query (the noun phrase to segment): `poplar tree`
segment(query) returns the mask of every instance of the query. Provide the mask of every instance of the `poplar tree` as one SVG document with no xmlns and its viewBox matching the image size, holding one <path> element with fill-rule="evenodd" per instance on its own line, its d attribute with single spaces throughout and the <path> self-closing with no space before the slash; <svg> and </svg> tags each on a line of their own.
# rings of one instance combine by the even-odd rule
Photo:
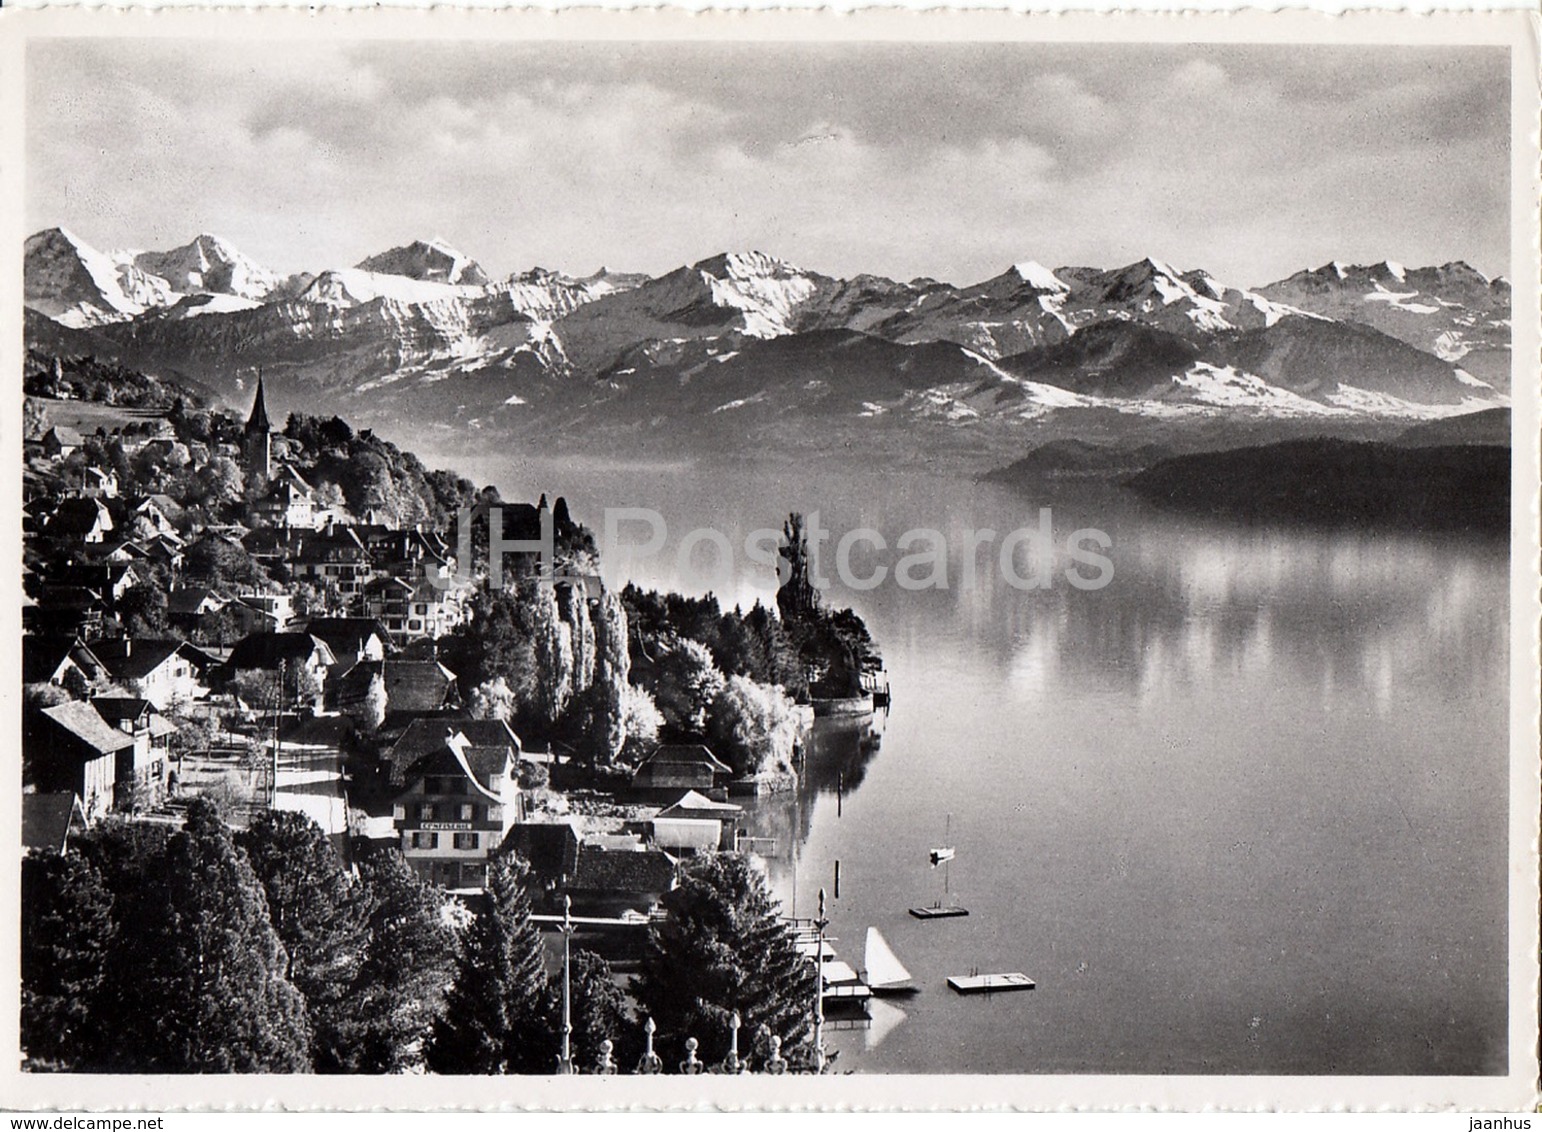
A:
<svg viewBox="0 0 1542 1132">
<path fill-rule="evenodd" d="M 548 726 L 560 719 L 574 690 L 574 644 L 572 640 L 572 626 L 566 625 L 557 606 L 557 592 L 548 581 L 538 581 L 536 586 L 520 596 L 529 602 L 530 626 L 530 643 L 535 646 L 535 667 L 537 671 L 537 709 L 543 723 Z"/>
<path fill-rule="evenodd" d="M 694 1037 L 700 1042 L 698 1057 L 710 1065 L 722 1060 L 729 1050 L 729 1019 L 736 1010 L 742 1019 L 740 1054 L 765 1046 L 771 1035 L 781 1038 L 784 1057 L 795 1058 L 809 1045 L 817 977 L 812 964 L 796 950 L 791 934 L 769 894 L 763 877 L 740 854 L 717 854 L 700 858 L 687 867 L 678 887 L 661 899 L 666 916 L 650 932 L 635 993 L 645 1013 L 653 1016 L 666 1065 L 683 1058 L 685 1038 Z"/>
<path fill-rule="evenodd" d="M 586 698 L 581 745 L 594 763 L 611 765 L 620 757 L 628 738 L 626 722 L 630 664 L 627 615 L 620 596 L 607 590 L 598 601 L 592 623 L 594 638 L 594 673 Z"/>
<path fill-rule="evenodd" d="M 515 856 L 503 856 L 490 862 L 486 906 L 478 912 L 466 934 L 456 975 L 429 1041 L 427 1064 L 431 1071 L 444 1074 L 550 1073 L 555 1071 L 558 1049 L 552 997 L 545 971 L 540 935 L 532 921 L 524 882 L 529 868 Z"/>
</svg>

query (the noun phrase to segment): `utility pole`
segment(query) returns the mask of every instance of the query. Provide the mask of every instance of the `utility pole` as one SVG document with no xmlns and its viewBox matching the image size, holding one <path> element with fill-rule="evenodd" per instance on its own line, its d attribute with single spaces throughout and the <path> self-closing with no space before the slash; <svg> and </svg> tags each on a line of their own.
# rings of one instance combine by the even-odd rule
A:
<svg viewBox="0 0 1542 1132">
<path fill-rule="evenodd" d="M 826 1061 L 823 1030 L 824 1026 L 823 990 L 824 986 L 823 963 L 824 933 L 829 921 L 826 917 L 826 892 L 821 888 L 818 894 L 818 912 L 815 921 L 816 933 L 816 979 L 815 986 L 813 1052 L 815 1073 L 823 1074 Z"/>
<path fill-rule="evenodd" d="M 559 929 L 562 933 L 564 942 L 563 965 L 562 1039 L 557 1071 L 559 1075 L 571 1075 L 574 1071 L 571 1053 L 572 1020 L 571 1019 L 570 944 L 573 927 L 571 921 L 571 896 L 564 894 L 564 917 Z"/>
<path fill-rule="evenodd" d="M 279 769 L 280 731 L 287 660 L 280 658 L 279 671 L 275 700 L 272 735 L 273 741 L 273 751 L 271 765 L 270 809 L 276 809 L 277 779 Z"/>
</svg>

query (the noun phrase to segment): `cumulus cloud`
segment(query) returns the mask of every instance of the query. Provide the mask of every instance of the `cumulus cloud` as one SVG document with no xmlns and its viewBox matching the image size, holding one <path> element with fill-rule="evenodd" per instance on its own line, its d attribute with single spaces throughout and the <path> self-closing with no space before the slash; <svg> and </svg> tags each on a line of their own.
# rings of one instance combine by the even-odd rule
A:
<svg viewBox="0 0 1542 1132">
<path fill-rule="evenodd" d="M 974 281 L 1028 256 L 1050 263 L 1113 264 L 1151 253 L 1243 283 L 1260 283 L 1332 257 L 1437 262 L 1462 257 L 1495 274 L 1507 270 L 1507 56 L 1492 49 L 1038 45 L 338 44 L 95 39 L 33 42 L 28 51 L 27 214 L 32 228 L 64 223 L 100 246 L 171 246 L 207 229 L 285 271 L 345 265 L 408 239 L 440 233 L 498 273 L 540 264 L 577 272 L 601 267 L 658 272 L 727 249 L 759 247 L 832 275 L 865 271 Z"/>
</svg>

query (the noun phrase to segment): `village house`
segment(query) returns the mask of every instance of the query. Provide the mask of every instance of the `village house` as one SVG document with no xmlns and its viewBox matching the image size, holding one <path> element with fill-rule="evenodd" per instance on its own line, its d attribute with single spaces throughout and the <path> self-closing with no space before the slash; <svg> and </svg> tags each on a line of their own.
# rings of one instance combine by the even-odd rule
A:
<svg viewBox="0 0 1542 1132">
<path fill-rule="evenodd" d="M 124 686 L 162 711 L 208 697 L 207 679 L 214 664 L 213 658 L 192 644 L 172 639 L 139 639 L 125 637 L 91 642 L 93 650 L 106 665 L 114 682 Z"/>
<path fill-rule="evenodd" d="M 439 661 L 389 657 L 382 660 L 363 660 L 349 668 L 335 680 L 334 707 L 356 717 L 365 703 L 369 688 L 376 678 L 381 678 L 386 696 L 386 713 L 398 726 L 402 720 L 423 716 L 438 715 L 461 705 L 455 675 Z"/>
<path fill-rule="evenodd" d="M 80 637 L 72 635 L 52 636 L 30 634 L 23 637 L 23 684 L 50 684 L 67 689 L 76 688 L 86 691 L 109 679 L 106 666 Z"/>
<path fill-rule="evenodd" d="M 204 631 L 210 627 L 209 617 L 226 606 L 230 600 L 209 587 L 193 586 L 170 590 L 168 595 L 167 618 L 169 624 L 186 633 Z"/>
<path fill-rule="evenodd" d="M 610 848 L 589 844 L 580 844 L 576 866 L 572 875 L 562 887 L 563 894 L 571 897 L 575 914 L 611 917 L 647 915 L 656 907 L 662 896 L 677 886 L 678 862 L 658 848 Z"/>
<path fill-rule="evenodd" d="M 292 540 L 287 557 L 291 574 L 296 580 L 320 586 L 331 585 L 345 601 L 351 602 L 361 593 L 375 572 L 368 550 L 351 527 L 333 524 L 321 531 L 304 533 Z"/>
<path fill-rule="evenodd" d="M 477 744 L 459 725 L 467 721 L 439 722 L 438 744 L 409 762 L 397 759 L 394 747 L 391 782 L 399 788 L 392 809 L 402 852 L 409 865 L 425 880 L 452 889 L 484 889 L 487 861 L 522 815 L 522 797 L 517 783 L 518 741 L 505 726 L 502 734 L 493 733 L 494 744 Z"/>
<path fill-rule="evenodd" d="M 732 768 L 718 760 L 708 747 L 700 744 L 663 744 L 656 748 L 639 766 L 633 776 L 631 786 L 637 790 L 651 792 L 669 792 L 676 796 L 682 789 L 708 793 L 725 786 L 733 776 Z"/>
<path fill-rule="evenodd" d="M 44 454 L 53 459 L 65 459 L 80 448 L 85 440 L 78 430 L 65 426 L 52 426 L 42 437 L 41 444 Z"/>
<path fill-rule="evenodd" d="M 87 587 L 45 583 L 36 586 L 35 605 L 23 607 L 23 627 L 26 632 L 50 635 L 70 634 L 87 637 L 101 634 L 107 607 L 100 594 Z"/>
<path fill-rule="evenodd" d="M 293 619 L 293 597 L 284 591 L 274 590 L 250 590 L 239 593 L 234 601 L 227 607 L 235 624 L 245 633 L 275 633 L 286 629 Z"/>
<path fill-rule="evenodd" d="M 47 583 L 88 589 L 110 604 L 120 601 L 126 591 L 145 582 L 135 570 L 131 562 L 108 561 L 89 563 L 81 562 L 71 563 L 57 568 L 47 576 Z"/>
<path fill-rule="evenodd" d="M 88 544 L 100 544 L 104 542 L 108 533 L 115 528 L 109 509 L 101 500 L 82 496 L 74 496 L 60 501 L 45 529 L 45 534 L 51 538 L 76 541 Z"/>
<path fill-rule="evenodd" d="M 426 580 L 413 584 L 397 578 L 378 578 L 365 587 L 363 605 L 366 614 L 381 621 L 396 640 L 424 636 L 435 638 L 444 635 L 461 623 L 463 615 L 458 597 Z"/>
<path fill-rule="evenodd" d="M 381 525 L 355 527 L 356 532 L 366 547 L 378 574 L 397 578 L 413 584 L 429 578 L 445 579 L 454 574 L 455 561 L 448 548 L 438 536 L 415 529 L 402 530 Z"/>
<path fill-rule="evenodd" d="M 89 701 L 74 701 L 26 712 L 24 727 L 25 775 L 39 792 L 69 791 L 81 798 L 86 817 L 93 820 L 113 808 L 157 802 L 164 791 L 168 738 L 176 729 L 146 702 L 137 698 L 99 697 Z"/>
<path fill-rule="evenodd" d="M 83 495 L 94 498 L 115 499 L 118 494 L 119 482 L 114 472 L 93 466 L 88 466 L 80 470 L 78 481 L 79 492 Z"/>
<path fill-rule="evenodd" d="M 527 883 L 533 906 L 539 909 L 556 910 L 558 906 L 557 895 L 576 871 L 581 839 L 571 822 L 521 822 L 511 829 L 503 842 L 502 851 L 516 853 L 530 868 Z"/>
<path fill-rule="evenodd" d="M 265 493 L 250 503 L 248 513 L 254 526 L 267 526 L 285 528 L 314 528 L 316 500 L 315 492 L 291 466 L 282 464 Z"/>
<path fill-rule="evenodd" d="M 306 622 L 305 631 L 323 640 L 331 649 L 339 665 L 346 669 L 366 660 L 377 661 L 384 659 L 389 645 L 389 633 L 377 620 L 365 617 L 313 617 Z"/>
<path fill-rule="evenodd" d="M 145 535 L 179 535 L 178 524 L 185 518 L 185 511 L 171 498 L 163 494 L 137 497 L 130 501 L 125 513 L 126 525 L 136 530 L 143 529 Z"/>
<path fill-rule="evenodd" d="M 79 797 L 71 791 L 24 794 L 22 801 L 22 844 L 24 853 L 63 855 L 67 850 L 70 836 L 85 831 L 87 825 L 86 816 Z"/>
<path fill-rule="evenodd" d="M 257 632 L 249 634 L 236 643 L 225 664 L 223 675 L 228 680 L 238 679 L 243 673 L 283 674 L 288 688 L 303 687 L 306 681 L 305 673 L 318 692 L 312 706 L 319 707 L 326 688 L 330 670 L 336 662 L 332 652 L 322 640 L 307 633 Z"/>
<path fill-rule="evenodd" d="M 731 802 L 719 802 L 693 790 L 688 790 L 656 814 L 652 820 L 654 839 L 660 847 L 669 848 L 673 839 L 695 839 L 684 830 L 672 830 L 666 827 L 660 835 L 659 822 L 714 822 L 719 830 L 719 850 L 730 851 L 737 847 L 740 817 L 746 809 Z"/>
</svg>

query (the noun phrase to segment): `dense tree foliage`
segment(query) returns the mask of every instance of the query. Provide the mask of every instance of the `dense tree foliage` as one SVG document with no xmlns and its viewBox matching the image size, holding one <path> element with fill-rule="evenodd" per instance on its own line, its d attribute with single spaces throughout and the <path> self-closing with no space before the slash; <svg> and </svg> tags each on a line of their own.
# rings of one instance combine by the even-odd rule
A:
<svg viewBox="0 0 1542 1132">
<path fill-rule="evenodd" d="M 806 1052 L 811 1036 L 811 1014 L 817 979 L 812 965 L 797 952 L 786 924 L 779 917 L 762 876 L 739 854 L 721 854 L 698 858 L 687 867 L 677 888 L 663 897 L 665 920 L 651 929 L 635 993 L 643 1010 L 658 1024 L 658 1044 L 666 1066 L 680 1061 L 687 1036 L 700 1042 L 699 1058 L 710 1064 L 721 1061 L 729 1049 L 729 1017 L 737 1010 L 742 1020 L 741 1053 L 764 1050 L 771 1035 L 781 1038 L 784 1056 L 794 1059 Z"/>
<path fill-rule="evenodd" d="M 724 685 L 724 679 L 707 647 L 692 639 L 681 637 L 664 637 L 655 642 L 656 652 L 634 668 L 634 679 L 651 694 L 659 711 L 668 725 L 682 732 L 701 733 L 706 729 L 710 708 Z"/>
<path fill-rule="evenodd" d="M 631 639 L 632 661 L 642 667 L 657 651 L 660 643 L 676 636 L 694 640 L 708 649 L 718 670 L 725 675 L 744 675 L 760 683 L 780 685 L 795 697 L 804 691 L 804 675 L 796 644 L 776 614 L 758 601 L 749 611 L 722 611 L 714 595 L 696 599 L 681 594 L 650 592 L 628 584 L 622 595 L 632 632 Z"/>
<path fill-rule="evenodd" d="M 180 398 L 186 403 L 204 404 L 204 397 L 188 389 L 113 363 L 86 356 L 56 355 L 29 348 L 27 355 L 23 383 L 24 391 L 31 396 L 59 398 L 146 409 L 168 409 Z"/>
<path fill-rule="evenodd" d="M 444 892 L 418 879 L 400 855 L 393 852 L 378 855 L 361 868 L 361 879 L 369 898 L 367 947 L 356 976 L 355 993 L 350 997 L 357 1010 L 352 1036 L 350 1071 L 365 1073 L 394 1073 L 422 1067 L 430 1029 L 443 1007 L 445 991 L 454 973 L 457 941 L 446 916 L 446 898 Z"/>
<path fill-rule="evenodd" d="M 187 549 L 183 567 L 184 578 L 191 584 L 199 584 L 218 590 L 232 591 L 243 586 L 260 585 L 268 579 L 266 573 L 243 547 L 231 540 L 215 535 L 208 535 L 191 544 Z"/>
<path fill-rule="evenodd" d="M 337 1072 L 350 1065 L 358 1015 L 357 980 L 367 944 L 368 895 L 347 875 L 336 852 L 314 820 L 300 813 L 268 810 L 236 838 L 264 889 L 270 923 L 287 951 L 288 964 L 283 973 L 303 995 L 311 1036 L 310 1059 L 316 1072 Z"/>
<path fill-rule="evenodd" d="M 118 920 L 124 958 L 132 957 L 135 1009 L 111 1037 L 117 1056 L 139 1071 L 182 1072 L 299 1072 L 309 1068 L 310 1035 L 302 995 L 284 974 L 289 961 L 282 943 L 270 923 L 262 885 L 212 805 L 196 800 L 189 808 L 185 827 L 170 837 L 161 860 L 141 888 L 137 914 Z"/>
<path fill-rule="evenodd" d="M 70 1071 L 90 1068 L 99 1039 L 97 1032 L 102 991 L 116 930 L 112 915 L 112 897 L 98 869 L 83 857 L 75 854 L 64 856 L 29 856 L 23 860 L 21 892 L 21 1045 L 28 1069 Z"/>
<path fill-rule="evenodd" d="M 599 1061 L 602 1041 L 612 1041 L 612 1058 L 619 1068 L 631 1069 L 642 1049 L 637 1037 L 637 1023 L 631 1018 L 624 995 L 608 962 L 598 954 L 582 949 L 574 949 L 571 954 L 571 1015 L 573 1028 L 571 1043 L 573 1061 L 579 1072 L 592 1072 Z"/>
<path fill-rule="evenodd" d="M 800 726 L 795 704 L 778 688 L 759 684 L 743 676 L 732 676 L 726 681 L 711 706 L 709 732 L 715 753 L 742 775 L 787 775 L 793 773 L 792 758 Z"/>
<path fill-rule="evenodd" d="M 515 856 L 502 856 L 490 863 L 486 902 L 467 931 L 455 978 L 429 1042 L 426 1061 L 433 1072 L 457 1074 L 552 1073 L 555 1069 L 557 1049 L 552 993 L 543 968 L 541 939 L 531 919 L 525 883 L 528 868 Z"/>
</svg>

